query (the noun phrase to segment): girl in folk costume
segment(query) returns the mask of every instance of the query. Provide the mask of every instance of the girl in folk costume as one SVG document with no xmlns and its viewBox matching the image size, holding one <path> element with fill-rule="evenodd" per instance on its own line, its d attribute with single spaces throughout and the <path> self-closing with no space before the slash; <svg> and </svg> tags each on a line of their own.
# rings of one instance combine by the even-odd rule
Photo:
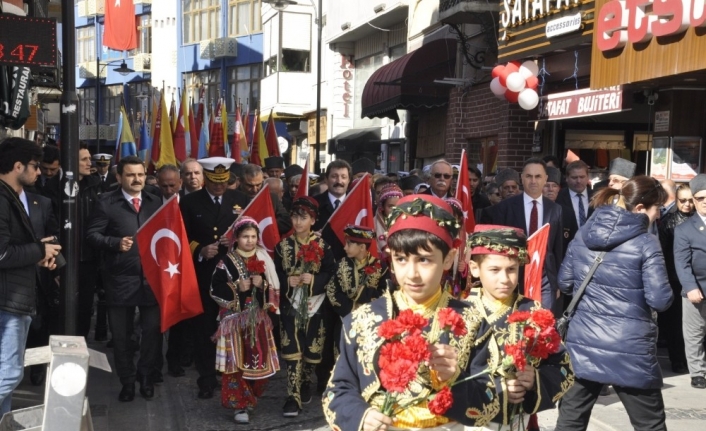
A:
<svg viewBox="0 0 706 431">
<path fill-rule="evenodd" d="M 338 315 L 342 318 L 363 304 L 368 303 L 382 295 L 386 286 L 388 270 L 381 264 L 380 260 L 371 255 L 369 248 L 374 241 L 375 233 L 373 229 L 361 226 L 349 225 L 344 229 L 346 242 L 344 249 L 347 255 L 339 262 L 337 272 L 331 279 L 326 287 L 328 299 Z M 340 337 L 340 333 L 333 338 L 337 341 Z"/>
<path fill-rule="evenodd" d="M 471 354 L 471 373 L 477 373 L 489 368 L 494 369 L 502 368 L 503 362 L 513 364 L 505 367 L 506 382 L 495 376 L 488 384 L 496 394 L 482 410 L 470 405 L 467 414 L 474 416 L 486 426 L 471 429 L 501 431 L 533 429 L 527 427 L 526 422 L 530 415 L 542 410 L 555 408 L 557 402 L 574 383 L 574 375 L 569 356 L 554 328 L 555 322 L 551 312 L 542 308 L 540 303 L 525 298 L 517 292 L 519 267 L 525 264 L 527 259 L 526 238 L 522 230 L 510 227 L 490 225 L 477 225 L 468 240 L 468 246 L 471 250 L 470 271 L 475 278 L 480 279 L 481 287 L 479 294 L 468 298 L 472 307 L 483 317 Z"/>
<path fill-rule="evenodd" d="M 466 303 L 457 300 L 441 288 L 442 274 L 451 268 L 455 256 L 456 236 L 460 228 L 447 202 L 430 195 L 412 195 L 400 199 L 388 218 L 388 244 L 393 272 L 400 287 L 393 293 L 388 289 L 380 298 L 359 307 L 343 319 L 340 354 L 323 397 L 323 408 L 327 420 L 334 430 L 383 431 L 401 429 L 464 430 L 464 424 L 476 424 L 465 414 L 469 407 L 484 408 L 481 399 L 486 390 L 486 382 L 471 380 L 453 386 L 459 380 L 468 377 L 470 350 L 480 318 Z M 450 405 L 439 401 L 450 398 L 452 385 L 454 402 Z"/>
<path fill-rule="evenodd" d="M 264 391 L 268 378 L 276 373 L 280 368 L 273 336 L 273 326 L 266 310 L 276 308 L 280 286 L 273 261 L 264 249 L 258 246 L 259 230 L 257 222 L 248 216 L 236 220 L 232 227 L 234 242 L 230 252 L 218 264 L 213 274 L 210 294 L 220 307 L 218 332 L 213 337 L 217 344 L 216 368 L 223 373 L 221 402 L 224 407 L 235 410 L 234 420 L 238 423 L 249 423 L 249 412 L 255 408 L 258 398 Z"/>
<path fill-rule="evenodd" d="M 375 217 L 375 229 L 378 251 L 378 255 L 382 261 L 387 261 L 387 233 L 386 219 L 394 207 L 403 196 L 403 192 L 396 184 L 392 183 L 393 184 L 386 184 L 382 189 L 377 204 L 377 209 Z"/>
<path fill-rule="evenodd" d="M 318 215 L 318 204 L 315 199 L 305 196 L 297 199 L 292 203 L 291 216 L 294 234 L 281 241 L 275 248 L 275 267 L 283 291 L 280 297 L 281 318 L 281 354 L 287 365 L 287 385 L 288 397 L 283 409 L 283 416 L 288 417 L 297 417 L 303 405 L 311 401 L 310 381 L 312 372 L 317 364 L 321 362 L 323 348 L 326 335 L 325 327 L 322 317 L 322 305 L 325 298 L 325 287 L 336 269 L 333 254 L 328 244 L 311 231 Z"/>
</svg>

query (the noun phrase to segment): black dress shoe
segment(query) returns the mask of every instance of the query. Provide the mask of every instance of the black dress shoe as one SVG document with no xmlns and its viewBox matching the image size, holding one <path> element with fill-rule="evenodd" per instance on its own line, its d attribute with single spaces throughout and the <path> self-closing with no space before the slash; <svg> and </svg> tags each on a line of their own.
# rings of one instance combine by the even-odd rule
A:
<svg viewBox="0 0 706 431">
<path fill-rule="evenodd" d="M 107 341 L 108 337 L 107 335 L 107 331 L 96 330 L 94 336 L 94 341 L 99 342 Z"/>
<path fill-rule="evenodd" d="M 678 362 L 676 362 L 672 364 L 672 371 L 677 374 L 685 374 L 689 372 L 687 367 L 684 363 Z"/>
<path fill-rule="evenodd" d="M 149 399 L 153 398 L 154 394 L 154 386 L 151 377 L 147 377 L 141 376 L 139 380 L 140 384 L 140 393 L 144 398 Z"/>
<path fill-rule="evenodd" d="M 135 388 L 134 383 L 130 384 L 123 385 L 122 389 L 120 392 L 118 397 L 119 401 L 124 402 L 130 402 L 134 400 L 135 394 Z"/>
<path fill-rule="evenodd" d="M 179 365 L 170 365 L 168 368 L 168 374 L 173 377 L 181 377 L 185 375 L 185 370 Z"/>
<path fill-rule="evenodd" d="M 706 387 L 706 378 L 705 378 L 701 376 L 696 376 L 698 377 L 692 377 L 691 380 L 691 386 L 695 388 L 701 389 L 705 389 Z"/>
<path fill-rule="evenodd" d="M 213 388 L 205 387 L 200 387 L 199 390 L 198 395 L 197 395 L 199 399 L 209 399 L 213 398 L 213 392 L 214 392 Z"/>
<path fill-rule="evenodd" d="M 156 370 L 151 373 L 151 380 L 153 384 L 163 383 L 164 381 L 163 375 L 161 371 L 158 371 Z"/>
<path fill-rule="evenodd" d="M 46 374 L 46 365 L 42 364 L 43 365 L 37 365 L 31 366 L 30 371 L 30 380 L 33 386 L 39 386 L 43 384 L 45 380 Z"/>
</svg>

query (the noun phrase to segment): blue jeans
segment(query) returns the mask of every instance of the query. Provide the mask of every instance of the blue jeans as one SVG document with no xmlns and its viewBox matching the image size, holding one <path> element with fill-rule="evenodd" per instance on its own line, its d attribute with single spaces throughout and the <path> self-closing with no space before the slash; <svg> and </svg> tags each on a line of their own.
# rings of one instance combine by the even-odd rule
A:
<svg viewBox="0 0 706 431">
<path fill-rule="evenodd" d="M 25 346 L 31 321 L 31 316 L 25 315 L 21 315 L 6 311 L 0 309 L 0 416 L 11 411 L 12 393 L 22 380 L 24 371 L 24 356 Z"/>
</svg>

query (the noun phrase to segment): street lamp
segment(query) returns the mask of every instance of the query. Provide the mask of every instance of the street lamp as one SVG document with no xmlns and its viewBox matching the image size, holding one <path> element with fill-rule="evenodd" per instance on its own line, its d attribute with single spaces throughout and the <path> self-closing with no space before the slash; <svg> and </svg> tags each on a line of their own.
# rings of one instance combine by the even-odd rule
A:
<svg viewBox="0 0 706 431">
<path fill-rule="evenodd" d="M 100 123 L 99 119 L 100 111 L 100 76 L 105 67 L 117 62 L 122 61 L 119 67 L 112 69 L 123 76 L 125 76 L 136 71 L 128 67 L 124 59 L 109 61 L 105 63 L 100 63 L 100 58 L 97 56 L 96 63 L 96 76 L 95 80 L 96 84 L 95 106 L 96 136 L 97 148 L 95 153 L 100 153 Z"/>
<path fill-rule="evenodd" d="M 317 19 L 317 31 L 318 35 L 317 40 L 317 79 L 316 102 L 316 118 L 315 122 L 316 134 L 316 141 L 314 171 L 317 174 L 321 174 L 320 157 L 320 129 L 321 107 L 321 97 L 322 61 L 322 29 L 323 25 L 322 18 L 322 0 L 318 0 L 318 9 L 314 3 L 314 0 L 309 0 L 316 13 Z M 276 10 L 281 11 L 285 9 L 290 5 L 294 5 L 299 4 L 293 0 L 261 0 L 265 3 L 269 4 Z"/>
</svg>

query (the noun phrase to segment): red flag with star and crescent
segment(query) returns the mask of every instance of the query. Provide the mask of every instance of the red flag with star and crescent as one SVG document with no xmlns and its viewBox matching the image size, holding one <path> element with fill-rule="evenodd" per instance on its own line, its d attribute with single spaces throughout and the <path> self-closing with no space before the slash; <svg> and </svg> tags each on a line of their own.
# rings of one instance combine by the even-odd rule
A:
<svg viewBox="0 0 706 431">
<path fill-rule="evenodd" d="M 527 239 L 528 262 L 525 267 L 524 284 L 524 296 L 541 303 L 542 301 L 542 278 L 547 247 L 548 238 L 550 231 L 550 224 L 545 224 Z"/>
<path fill-rule="evenodd" d="M 277 224 L 276 215 L 272 201 L 269 186 L 266 184 L 258 193 L 241 213 L 238 218 L 247 216 L 256 220 L 258 224 L 260 232 L 260 240 L 261 244 L 270 255 L 274 257 L 274 248 L 281 240 Z M 230 228 L 225 234 L 230 237 L 233 234 Z"/>
<path fill-rule="evenodd" d="M 135 19 L 135 9 L 133 0 L 109 0 L 105 2 L 105 12 L 103 45 L 117 51 L 125 51 L 137 48 L 137 27 Z"/>
<path fill-rule="evenodd" d="M 137 231 L 136 238 L 144 274 L 152 289 L 160 307 L 162 332 L 166 332 L 171 326 L 183 320 L 203 313 L 193 261 L 190 251 L 189 243 L 177 199 L 176 195 L 171 198 Z"/>
<path fill-rule="evenodd" d="M 357 183 L 339 206 L 332 214 L 327 224 L 331 228 L 343 245 L 346 245 L 344 230 L 347 225 L 356 225 L 374 229 L 374 214 L 372 208 L 372 197 L 370 183 L 370 175 L 366 174 Z M 370 253 L 377 258 L 377 248 L 376 243 L 374 240 L 369 249 Z"/>
<path fill-rule="evenodd" d="M 468 168 L 468 162 L 464 148 L 461 157 L 461 161 L 456 188 L 455 198 L 461 203 L 465 217 L 465 229 L 466 234 L 472 234 L 475 227 L 475 219 L 470 188 L 470 182 Z"/>
</svg>

